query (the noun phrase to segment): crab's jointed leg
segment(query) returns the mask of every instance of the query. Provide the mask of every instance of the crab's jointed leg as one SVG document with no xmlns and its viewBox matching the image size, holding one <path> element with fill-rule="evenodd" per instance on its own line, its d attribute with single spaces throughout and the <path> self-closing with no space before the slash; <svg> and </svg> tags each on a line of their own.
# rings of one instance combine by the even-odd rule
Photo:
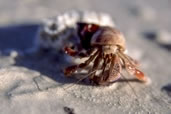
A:
<svg viewBox="0 0 171 114">
<path fill-rule="evenodd" d="M 133 60 L 130 56 L 131 59 L 130 60 L 128 59 L 123 58 L 125 59 L 121 59 L 124 61 L 124 65 L 128 73 L 132 75 L 136 76 L 137 79 L 144 82 L 147 82 L 148 78 L 145 76 L 143 72 L 136 68 L 137 66 L 136 65 L 131 62 L 133 61 L 129 61 L 132 59 Z M 127 55 L 121 54 L 125 56 Z"/>
<path fill-rule="evenodd" d="M 96 56 L 98 53 L 99 52 L 95 52 L 95 54 L 91 55 L 88 60 L 85 61 L 85 62 L 78 65 L 75 65 L 68 67 L 64 70 L 64 74 L 67 76 L 69 76 L 73 74 L 75 72 L 77 72 L 75 71 L 79 68 L 84 68 L 89 65 L 91 61 L 93 61 Z"/>
<path fill-rule="evenodd" d="M 80 57 L 81 58 L 90 56 L 94 51 L 95 50 L 91 49 L 85 52 L 81 51 L 77 51 L 69 47 L 65 47 L 64 49 L 65 53 L 71 56 L 76 57 Z"/>
<path fill-rule="evenodd" d="M 119 57 L 116 55 L 112 55 L 112 59 L 109 70 L 109 74 L 107 80 L 109 82 L 113 82 L 119 79 L 121 70 L 121 65 Z"/>
<path fill-rule="evenodd" d="M 102 72 L 101 76 L 94 76 L 94 80 L 97 84 L 102 85 L 108 85 L 113 82 L 119 79 L 121 70 L 121 64 L 118 56 L 113 54 L 109 55 L 109 54 L 105 56 L 104 64 L 108 64 L 109 65 L 108 69 L 104 70 L 106 69 L 103 69 L 103 65 L 102 68 L 104 72 Z"/>
<path fill-rule="evenodd" d="M 102 59 L 102 54 L 100 52 L 94 61 L 94 63 L 92 69 L 88 72 L 92 72 L 98 69 L 99 66 Z M 96 72 L 92 73 L 89 77 L 89 80 L 93 82 L 95 81 L 93 80 L 95 76 Z"/>
</svg>

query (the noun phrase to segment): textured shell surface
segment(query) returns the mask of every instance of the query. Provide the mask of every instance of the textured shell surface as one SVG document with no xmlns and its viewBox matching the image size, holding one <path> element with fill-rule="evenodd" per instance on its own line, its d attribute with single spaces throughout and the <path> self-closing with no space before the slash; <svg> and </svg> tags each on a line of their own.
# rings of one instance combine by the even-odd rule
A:
<svg viewBox="0 0 171 114">
<path fill-rule="evenodd" d="M 125 46 L 125 39 L 123 35 L 120 31 L 115 28 L 108 27 L 104 26 L 106 27 L 101 27 L 93 36 L 91 42 L 92 45 L 117 45 L 123 49 L 124 51 L 126 47 Z"/>
</svg>

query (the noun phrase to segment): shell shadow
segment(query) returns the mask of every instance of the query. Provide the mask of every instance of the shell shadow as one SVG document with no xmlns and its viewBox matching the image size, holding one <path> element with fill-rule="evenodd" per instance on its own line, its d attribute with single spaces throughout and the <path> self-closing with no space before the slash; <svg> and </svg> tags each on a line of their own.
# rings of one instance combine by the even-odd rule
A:
<svg viewBox="0 0 171 114">
<path fill-rule="evenodd" d="M 10 53 L 6 53 L 7 50 L 13 50 L 19 52 L 19 56 L 15 57 L 15 62 L 13 65 L 13 66 L 24 67 L 31 70 L 40 72 L 41 75 L 46 76 L 60 83 L 69 83 L 73 81 L 73 79 L 66 79 L 63 75 L 61 71 L 63 67 L 67 64 L 69 63 L 65 62 L 64 55 L 62 52 L 56 53 L 57 54 L 52 53 L 48 50 L 43 50 L 42 52 L 36 53 L 31 53 L 25 54 L 26 51 L 30 49 L 34 46 L 34 42 L 37 35 L 38 29 L 39 31 L 40 24 L 29 23 L 27 24 L 10 25 L 8 26 L 0 27 L 0 55 L 3 56 L 10 56 Z"/>
</svg>

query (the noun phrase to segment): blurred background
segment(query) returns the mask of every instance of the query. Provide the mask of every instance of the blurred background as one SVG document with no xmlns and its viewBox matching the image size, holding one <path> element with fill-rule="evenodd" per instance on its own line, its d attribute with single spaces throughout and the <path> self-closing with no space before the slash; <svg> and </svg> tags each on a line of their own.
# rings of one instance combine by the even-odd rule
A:
<svg viewBox="0 0 171 114">
<path fill-rule="evenodd" d="M 31 40 L 36 32 L 37 28 L 39 25 L 42 19 L 55 16 L 59 13 L 74 9 L 79 10 L 86 10 L 109 13 L 113 18 L 116 25 L 120 30 L 126 34 L 126 32 L 130 31 L 143 32 L 150 31 L 150 33 L 145 34 L 149 39 L 149 37 L 155 41 L 152 37 L 156 37 L 159 42 L 167 44 L 166 48 L 171 48 L 168 44 L 170 45 L 171 43 L 170 33 L 171 29 L 171 24 L 170 20 L 171 16 L 170 10 L 171 12 L 171 0 L 150 0 L 146 1 L 142 0 L 126 0 L 128 1 L 122 0 L 107 0 L 109 1 L 101 0 L 73 0 L 72 2 L 67 0 L 49 0 L 51 1 L 43 0 L 0 0 L 0 50 L 6 47 L 23 49 L 27 48 L 31 46 Z M 14 44 L 19 43 L 19 41 L 23 42 L 17 46 Z M 159 38 L 162 34 L 164 37 L 163 39 Z M 28 42 L 24 42 L 23 39 L 28 40 Z"/>
</svg>

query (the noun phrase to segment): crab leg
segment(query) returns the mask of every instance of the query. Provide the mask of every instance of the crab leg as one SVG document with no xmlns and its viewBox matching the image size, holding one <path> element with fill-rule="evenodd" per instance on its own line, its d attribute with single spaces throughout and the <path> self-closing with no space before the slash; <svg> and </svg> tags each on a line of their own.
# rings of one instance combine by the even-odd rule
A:
<svg viewBox="0 0 171 114">
<path fill-rule="evenodd" d="M 109 72 L 108 71 L 110 70 L 105 71 L 107 70 L 105 70 L 107 66 L 110 62 L 109 55 L 105 55 L 104 57 L 103 55 L 103 62 L 104 60 L 102 67 L 101 66 L 102 72 L 100 75 L 102 76 L 96 76 L 95 74 L 93 75 L 91 80 L 96 84 L 101 85 L 106 85 L 109 83 L 105 81 L 106 77 L 108 76 Z"/>
<path fill-rule="evenodd" d="M 129 56 L 125 54 L 122 54 L 127 57 L 127 58 L 131 63 L 137 67 L 140 66 L 140 63 L 136 60 Z"/>
<path fill-rule="evenodd" d="M 102 71 L 103 69 L 102 74 L 103 75 L 106 68 L 107 64 L 109 60 L 110 59 L 106 56 L 108 55 L 104 55 L 103 59 L 104 61 L 102 67 Z"/>
<path fill-rule="evenodd" d="M 121 58 L 123 58 L 127 60 L 128 62 L 136 67 L 140 66 L 139 62 L 131 57 L 121 52 L 118 52 L 119 56 L 121 56 Z"/>
<path fill-rule="evenodd" d="M 119 80 L 121 70 L 121 66 L 119 58 L 117 55 L 112 55 L 112 60 L 110 65 L 109 74 L 106 80 L 108 82 L 113 82 L 117 80 L 118 78 Z"/>
<path fill-rule="evenodd" d="M 132 64 L 129 60 L 125 59 L 123 59 L 125 66 L 126 69 L 129 74 L 136 76 L 137 79 L 144 82 L 147 82 L 147 78 L 148 79 L 144 74 L 143 72 L 136 68 L 136 65 Z"/>
<path fill-rule="evenodd" d="M 78 68 L 83 68 L 89 65 L 91 61 L 93 61 L 97 54 L 98 54 L 98 50 L 96 53 L 95 51 L 95 54 L 89 57 L 89 59 L 85 61 L 85 62 L 78 65 L 75 65 L 68 67 L 64 70 L 64 74 L 67 76 L 68 76 L 74 73 L 74 71 L 75 73 Z"/>
<path fill-rule="evenodd" d="M 100 61 L 102 60 L 102 54 L 100 53 L 96 58 L 94 62 L 94 64 L 92 70 L 89 71 L 91 72 L 97 70 L 99 65 L 100 65 Z M 89 78 L 91 81 L 94 77 L 96 73 L 95 71 L 94 73 L 92 73 L 89 77 Z"/>
<path fill-rule="evenodd" d="M 114 55 L 107 55 L 108 59 L 107 63 L 105 63 L 110 65 L 109 70 L 107 70 L 103 73 L 101 77 L 96 77 L 98 76 L 94 77 L 94 79 L 97 83 L 98 82 L 99 85 L 105 85 L 110 84 L 110 83 L 115 81 L 120 77 L 121 67 L 121 66 L 118 56 Z"/>
<path fill-rule="evenodd" d="M 64 49 L 65 53 L 69 55 L 74 57 L 77 56 L 81 58 L 83 57 L 87 57 L 93 53 L 95 51 L 93 50 L 88 51 L 85 53 L 86 52 L 77 51 L 69 47 L 65 47 Z"/>
<path fill-rule="evenodd" d="M 125 63 L 126 70 L 132 75 L 135 75 L 138 80 L 145 82 L 147 82 L 147 78 L 142 71 L 139 70 L 130 64 L 129 63 Z"/>
</svg>

